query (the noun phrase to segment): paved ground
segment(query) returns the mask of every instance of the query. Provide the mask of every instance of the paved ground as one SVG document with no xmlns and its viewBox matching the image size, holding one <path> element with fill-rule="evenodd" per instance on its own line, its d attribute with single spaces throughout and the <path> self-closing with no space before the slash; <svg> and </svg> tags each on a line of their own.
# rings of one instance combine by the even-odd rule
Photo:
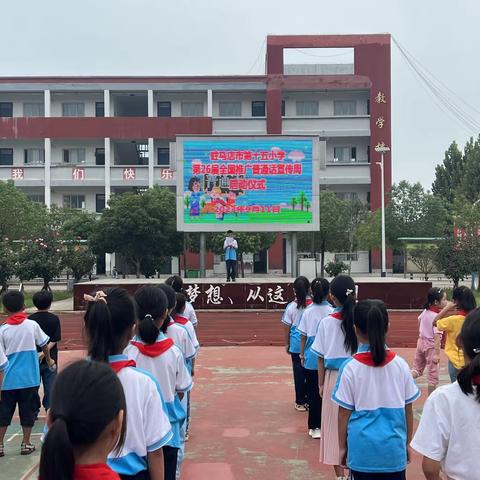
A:
<svg viewBox="0 0 480 480">
<path fill-rule="evenodd" d="M 306 435 L 306 415 L 293 410 L 293 387 L 289 358 L 281 347 L 208 347 L 201 350 L 198 361 L 196 383 L 192 397 L 192 413 L 191 440 L 187 445 L 187 456 L 183 470 L 182 480 L 240 480 L 263 479 L 288 480 L 333 479 L 333 474 L 318 462 L 319 443 Z M 35 479 L 36 473 L 35 467 L 39 457 L 38 453 L 28 457 L 20 457 L 18 450 L 18 425 L 10 427 L 7 445 L 7 456 L 0 460 L 0 479 Z M 419 480 L 423 478 L 420 472 L 420 458 L 416 455 L 409 469 L 408 480 Z M 62 351 L 60 355 L 60 366 L 84 355 L 82 351 Z M 421 413 L 421 407 L 425 398 L 426 382 L 418 382 L 423 391 L 422 399 L 415 405 L 416 419 Z M 414 353 L 414 349 L 397 349 L 398 353 L 411 362 Z M 442 356 L 442 381 L 447 382 L 446 361 Z M 38 445 L 38 435 L 33 439 Z"/>
</svg>

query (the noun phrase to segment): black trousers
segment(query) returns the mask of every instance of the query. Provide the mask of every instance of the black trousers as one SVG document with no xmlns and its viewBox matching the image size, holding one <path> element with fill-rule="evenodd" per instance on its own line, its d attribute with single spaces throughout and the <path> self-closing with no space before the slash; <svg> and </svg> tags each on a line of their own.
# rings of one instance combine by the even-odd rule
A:
<svg viewBox="0 0 480 480">
<path fill-rule="evenodd" d="M 164 462 L 164 466 L 165 470 L 164 479 L 167 480 L 175 480 L 176 476 L 177 464 L 178 448 L 168 446 L 164 446 L 163 448 Z"/>
<path fill-rule="evenodd" d="M 304 367 L 302 366 L 300 357 L 298 353 L 291 353 L 293 373 L 294 378 L 295 392 L 295 402 L 299 405 L 303 405 L 307 403 L 306 380 Z"/>
<path fill-rule="evenodd" d="M 150 480 L 150 475 L 148 470 L 144 470 L 134 475 L 127 475 L 121 474 L 119 475 L 121 479 L 122 480 Z"/>
<path fill-rule="evenodd" d="M 351 471 L 351 480 L 406 480 L 406 473 L 405 471 L 386 473 L 365 473 L 361 472 Z"/>
<path fill-rule="evenodd" d="M 321 424 L 321 416 L 322 400 L 319 393 L 319 389 L 318 370 L 303 369 L 305 370 L 306 383 L 306 387 L 307 401 L 309 406 L 308 417 L 308 428 L 313 429 L 320 428 Z"/>
<path fill-rule="evenodd" d="M 235 281 L 236 275 L 236 267 L 237 261 L 235 260 L 226 260 L 227 278 L 227 280 L 233 279 L 231 280 Z"/>
</svg>

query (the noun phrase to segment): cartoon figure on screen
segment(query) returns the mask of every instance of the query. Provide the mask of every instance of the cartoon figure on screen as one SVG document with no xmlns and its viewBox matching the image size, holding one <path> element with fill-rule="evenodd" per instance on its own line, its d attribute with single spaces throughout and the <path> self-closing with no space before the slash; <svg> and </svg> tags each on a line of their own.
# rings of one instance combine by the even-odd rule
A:
<svg viewBox="0 0 480 480">
<path fill-rule="evenodd" d="M 240 191 L 237 191 L 231 190 L 227 193 L 226 198 L 226 203 L 229 208 L 229 213 L 234 213 L 236 217 L 239 214 L 233 210 L 235 210 L 236 203 L 238 196 L 242 194 L 244 192 Z"/>
<path fill-rule="evenodd" d="M 211 202 L 214 206 L 215 210 L 215 216 L 217 220 L 224 220 L 224 208 L 227 204 L 227 203 L 222 196 L 222 190 L 218 186 L 213 187 L 210 193 L 211 198 Z"/>
<path fill-rule="evenodd" d="M 188 187 L 190 194 L 185 199 L 189 198 L 190 212 L 190 217 L 198 217 L 200 214 L 200 203 L 202 195 L 201 191 L 201 187 L 200 178 L 196 176 L 190 178 Z"/>
</svg>

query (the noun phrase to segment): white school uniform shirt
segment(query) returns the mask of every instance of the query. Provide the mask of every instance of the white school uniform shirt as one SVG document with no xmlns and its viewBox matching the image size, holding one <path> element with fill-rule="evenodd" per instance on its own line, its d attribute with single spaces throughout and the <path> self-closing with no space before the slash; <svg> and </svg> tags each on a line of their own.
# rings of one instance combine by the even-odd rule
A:
<svg viewBox="0 0 480 480">
<path fill-rule="evenodd" d="M 173 434 L 158 382 L 150 373 L 131 366 L 127 366 L 116 372 L 123 386 L 126 401 L 127 413 L 127 423 L 125 444 L 119 454 L 111 452 L 108 457 L 108 465 L 116 472 L 121 475 L 135 475 L 148 469 L 147 454 L 156 451 L 166 445 L 172 438 Z M 125 355 L 115 355 L 109 357 L 109 363 L 114 367 L 115 363 L 127 362 L 129 358 Z"/>
<path fill-rule="evenodd" d="M 43 347 L 48 343 L 49 338 L 35 321 L 26 319 L 17 325 L 10 325 L 7 323 L 0 327 L 0 345 L 8 359 L 8 366 L 5 370 L 5 374 L 2 389 L 5 390 L 13 390 L 25 388 L 35 387 L 40 384 L 40 376 L 38 356 L 36 347 Z M 5 363 L 0 361 L 0 364 Z"/>
<path fill-rule="evenodd" d="M 293 301 L 288 304 L 283 314 L 281 319 L 282 323 L 290 327 L 290 333 L 289 352 L 298 354 L 300 351 L 300 333 L 297 328 L 300 319 L 305 309 L 301 307 L 302 308 L 297 308 L 298 306 L 297 302 Z M 309 298 L 307 298 L 306 303 L 307 307 L 312 304 L 312 300 Z"/>
<path fill-rule="evenodd" d="M 304 368 L 311 370 L 317 370 L 318 366 L 318 356 L 311 351 L 311 347 L 314 341 L 320 324 L 323 319 L 332 313 L 334 309 L 328 301 L 324 301 L 319 304 L 313 303 L 303 311 L 303 314 L 301 315 L 297 329 L 300 334 L 307 337 L 304 352 Z"/>
<path fill-rule="evenodd" d="M 174 320 L 176 325 L 179 325 L 184 328 L 187 332 L 194 347 L 196 351 L 200 348 L 200 345 L 196 333 L 195 329 L 193 325 L 190 320 L 186 317 L 185 312 L 181 315 L 175 315 Z"/>
<path fill-rule="evenodd" d="M 6 369 L 8 365 L 8 359 L 4 352 L 3 348 L 0 344 L 0 372 L 4 372 Z"/>
<path fill-rule="evenodd" d="M 333 402 L 344 408 L 352 411 L 347 429 L 348 452 L 347 465 L 352 470 L 368 473 L 384 473 L 404 471 L 407 465 L 406 440 L 407 436 L 405 406 L 413 402 L 420 396 L 420 392 L 414 381 L 408 363 L 389 349 L 384 363 L 380 366 L 375 366 L 368 345 L 360 345 L 358 352 L 341 367 L 332 398 Z"/>
<path fill-rule="evenodd" d="M 475 401 L 474 395 L 465 395 L 458 384 L 455 382 L 436 389 L 426 400 L 419 426 L 411 443 L 412 448 L 422 455 L 440 462 L 442 470 L 451 480 L 469 480 L 475 478 L 479 475 L 480 458 L 480 404 Z"/>
<path fill-rule="evenodd" d="M 351 353 L 345 349 L 344 343 L 345 337 L 341 327 L 342 321 L 342 308 L 335 308 L 333 312 L 322 320 L 319 326 L 314 340 L 310 349 L 313 354 L 324 359 L 324 365 L 325 369 L 334 370 L 339 370 L 343 363 L 351 357 Z"/>
<path fill-rule="evenodd" d="M 179 348 L 187 361 L 189 361 L 195 358 L 197 351 L 186 329 L 182 326 L 174 322 L 171 318 L 165 336 L 172 339 L 177 347 Z"/>
<path fill-rule="evenodd" d="M 168 445 L 175 448 L 180 448 L 181 444 L 180 428 L 186 417 L 186 413 L 180 402 L 177 392 L 185 393 L 191 390 L 192 386 L 192 379 L 187 369 L 183 355 L 178 347 L 173 344 L 173 340 L 169 339 L 161 332 L 153 345 L 146 345 L 139 337 L 135 336 L 129 345 L 125 349 L 124 353 L 130 359 L 134 360 L 138 368 L 142 369 L 152 374 L 159 383 L 166 409 L 172 428 L 173 436 Z"/>
<path fill-rule="evenodd" d="M 192 304 L 192 303 L 187 301 L 185 305 L 185 310 L 183 314 L 192 324 L 195 328 L 197 326 L 198 320 L 196 314 L 196 312 Z"/>
</svg>

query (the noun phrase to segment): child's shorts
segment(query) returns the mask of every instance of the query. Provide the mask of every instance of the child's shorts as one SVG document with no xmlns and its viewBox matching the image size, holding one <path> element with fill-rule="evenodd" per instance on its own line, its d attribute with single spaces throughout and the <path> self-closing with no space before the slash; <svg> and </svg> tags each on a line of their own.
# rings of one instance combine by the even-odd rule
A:
<svg viewBox="0 0 480 480">
<path fill-rule="evenodd" d="M 2 390 L 0 400 L 0 427 L 9 427 L 17 405 L 18 404 L 20 420 L 20 424 L 25 427 L 32 427 L 35 422 L 37 398 L 37 393 L 38 387 L 31 387 L 27 388 L 10 390 Z"/>
<path fill-rule="evenodd" d="M 351 471 L 350 476 L 351 480 L 406 480 L 406 474 L 405 469 L 404 471 L 387 473 L 367 473 Z"/>
</svg>

